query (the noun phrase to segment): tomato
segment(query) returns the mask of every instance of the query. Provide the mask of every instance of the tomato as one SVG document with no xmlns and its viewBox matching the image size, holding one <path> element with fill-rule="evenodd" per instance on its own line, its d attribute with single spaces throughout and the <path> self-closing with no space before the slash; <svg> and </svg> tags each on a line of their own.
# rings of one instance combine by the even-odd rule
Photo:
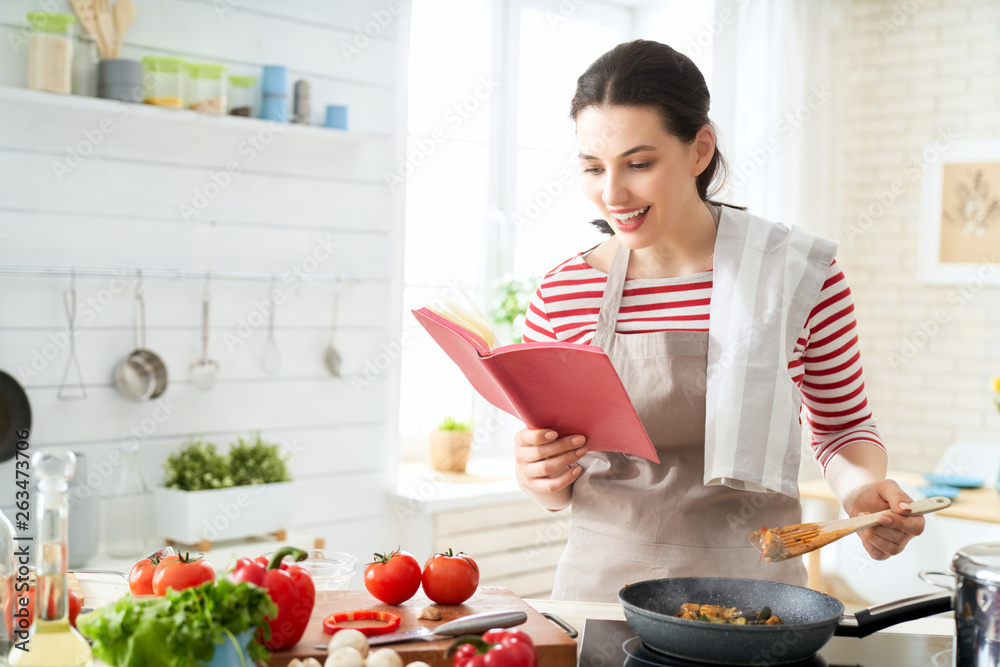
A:
<svg viewBox="0 0 1000 667">
<path fill-rule="evenodd" d="M 454 554 L 450 548 L 446 553 L 438 553 L 427 560 L 422 573 L 422 584 L 425 595 L 434 602 L 441 604 L 460 604 L 471 597 L 475 592 L 479 582 L 479 570 L 475 560 L 463 553 Z"/>
<path fill-rule="evenodd" d="M 393 605 L 400 604 L 411 598 L 419 589 L 421 581 L 421 571 L 418 561 L 408 552 L 398 550 L 385 555 L 374 553 L 375 560 L 366 566 L 364 574 L 364 580 L 367 590 L 376 598 L 387 604 Z"/>
<path fill-rule="evenodd" d="M 14 628 L 13 620 L 14 606 L 17 599 L 23 597 L 28 598 L 26 607 L 28 611 L 27 621 L 29 626 L 34 616 L 35 587 L 31 586 L 27 591 L 17 592 L 5 599 L 3 608 L 4 618 L 10 637 L 12 637 Z M 68 590 L 68 607 L 70 624 L 75 627 L 77 617 L 81 611 L 82 601 L 78 594 L 72 590 Z M 50 618 L 54 616 L 55 610 L 54 593 L 50 598 Z"/>
<path fill-rule="evenodd" d="M 204 583 L 215 579 L 215 571 L 213 566 L 202 557 L 190 558 L 188 554 L 184 556 L 170 556 L 161 561 L 155 568 L 152 580 L 152 586 L 153 594 L 159 596 L 165 595 L 168 587 L 178 591 Z"/>
<path fill-rule="evenodd" d="M 152 581 L 157 566 L 161 561 L 160 557 L 154 555 L 149 558 L 141 559 L 133 565 L 128 578 L 130 591 L 133 596 L 146 595 L 153 595 Z"/>
</svg>

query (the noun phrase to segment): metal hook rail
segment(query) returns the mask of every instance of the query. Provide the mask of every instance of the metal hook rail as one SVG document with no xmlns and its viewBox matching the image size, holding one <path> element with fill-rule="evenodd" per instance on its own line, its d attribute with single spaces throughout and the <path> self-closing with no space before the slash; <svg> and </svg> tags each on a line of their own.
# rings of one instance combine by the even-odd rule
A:
<svg viewBox="0 0 1000 667">
<path fill-rule="evenodd" d="M 168 279 L 227 280 L 262 281 L 277 281 L 279 277 L 285 282 L 345 283 L 370 282 L 385 282 L 385 279 L 368 278 L 357 274 L 310 274 L 299 271 L 285 271 L 280 273 L 254 272 L 236 272 L 193 270 L 121 269 L 99 269 L 52 267 L 14 266 L 0 266 L 0 275 L 60 276 L 81 277 L 134 278 L 141 280 L 147 278 Z"/>
</svg>

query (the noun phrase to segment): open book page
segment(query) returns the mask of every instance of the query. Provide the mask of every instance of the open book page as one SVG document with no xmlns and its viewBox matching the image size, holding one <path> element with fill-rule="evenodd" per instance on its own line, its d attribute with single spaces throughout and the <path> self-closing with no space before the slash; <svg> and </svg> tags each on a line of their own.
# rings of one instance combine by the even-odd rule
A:
<svg viewBox="0 0 1000 667">
<path fill-rule="evenodd" d="M 464 305 L 452 300 L 443 300 L 433 303 L 428 309 L 458 325 L 479 339 L 479 347 L 483 348 L 481 352 L 488 353 L 495 344 L 495 335 L 488 317 L 479 310 L 474 303 L 467 299 Z"/>
</svg>

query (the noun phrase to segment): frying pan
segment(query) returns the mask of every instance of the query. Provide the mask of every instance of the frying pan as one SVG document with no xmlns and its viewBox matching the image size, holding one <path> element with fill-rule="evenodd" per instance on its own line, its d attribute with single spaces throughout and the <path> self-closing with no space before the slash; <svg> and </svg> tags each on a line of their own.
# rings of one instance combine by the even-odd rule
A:
<svg viewBox="0 0 1000 667">
<path fill-rule="evenodd" d="M 26 392 L 16 379 L 0 370 L 0 463 L 15 458 L 17 450 L 17 442 L 23 439 L 24 431 L 30 431 L 31 423 L 31 410 Z"/>
<path fill-rule="evenodd" d="M 949 591 L 913 597 L 845 615 L 843 604 L 835 598 L 817 591 L 787 584 L 758 580 L 732 578 L 691 577 L 648 580 L 624 587 L 619 593 L 626 619 L 633 630 L 649 648 L 674 657 L 722 665 L 733 664 L 778 665 L 803 661 L 813 656 L 833 635 L 862 637 L 895 624 L 951 610 L 953 594 Z M 784 621 L 784 625 L 730 625 L 674 618 L 683 603 L 717 604 L 756 612 L 766 605 Z"/>
</svg>

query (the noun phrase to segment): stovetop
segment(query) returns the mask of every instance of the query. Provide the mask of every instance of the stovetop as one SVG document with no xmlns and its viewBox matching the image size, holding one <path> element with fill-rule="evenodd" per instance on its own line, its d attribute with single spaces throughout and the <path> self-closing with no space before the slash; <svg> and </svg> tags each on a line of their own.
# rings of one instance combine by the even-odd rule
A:
<svg viewBox="0 0 1000 667">
<path fill-rule="evenodd" d="M 864 638 L 834 637 L 811 660 L 796 663 L 787 667 L 950 667 L 953 663 L 953 638 L 944 636 L 877 633 Z M 581 645 L 579 667 L 704 667 L 704 663 L 686 661 L 668 657 L 653 651 L 644 646 L 625 621 L 599 620 L 586 620 Z M 767 667 L 757 662 L 752 667 Z"/>
</svg>

